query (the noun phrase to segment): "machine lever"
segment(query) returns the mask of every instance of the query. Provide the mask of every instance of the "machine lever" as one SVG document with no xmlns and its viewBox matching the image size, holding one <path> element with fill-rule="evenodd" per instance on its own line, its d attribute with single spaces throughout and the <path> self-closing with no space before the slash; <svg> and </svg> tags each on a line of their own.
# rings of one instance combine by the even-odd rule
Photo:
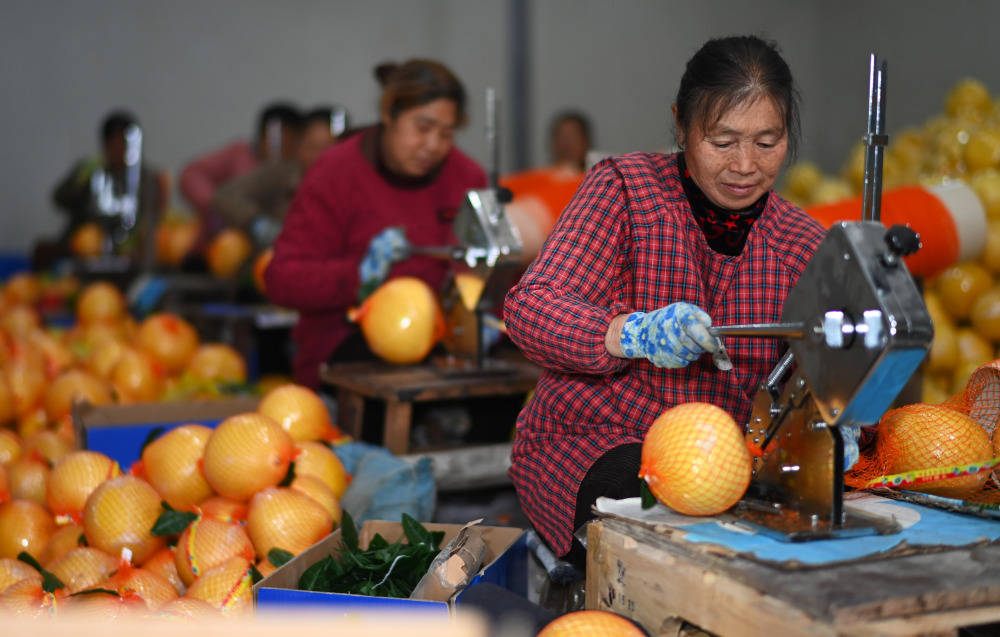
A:
<svg viewBox="0 0 1000 637">
<path fill-rule="evenodd" d="M 801 323 L 796 322 L 792 323 L 771 323 L 745 324 L 722 326 L 714 326 L 709 328 L 709 333 L 715 337 L 728 336 L 743 336 L 800 339 L 805 337 L 805 326 Z"/>
</svg>

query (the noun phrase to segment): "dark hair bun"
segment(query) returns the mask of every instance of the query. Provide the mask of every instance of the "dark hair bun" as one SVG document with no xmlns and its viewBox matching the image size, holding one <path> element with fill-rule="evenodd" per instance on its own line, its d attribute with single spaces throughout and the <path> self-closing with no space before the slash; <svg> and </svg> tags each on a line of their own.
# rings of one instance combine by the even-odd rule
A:
<svg viewBox="0 0 1000 637">
<path fill-rule="evenodd" d="M 393 62 L 385 62 L 376 66 L 374 70 L 374 74 L 380 85 L 384 87 L 393 73 L 399 68 L 399 65 Z"/>
</svg>

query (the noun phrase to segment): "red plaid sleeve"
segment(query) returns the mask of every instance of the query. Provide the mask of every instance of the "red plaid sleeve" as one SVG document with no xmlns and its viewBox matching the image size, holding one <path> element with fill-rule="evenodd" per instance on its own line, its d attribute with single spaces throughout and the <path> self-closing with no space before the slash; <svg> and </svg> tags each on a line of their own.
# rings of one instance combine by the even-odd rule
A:
<svg viewBox="0 0 1000 637">
<path fill-rule="evenodd" d="M 606 350 L 605 337 L 611 318 L 630 311 L 623 301 L 627 277 L 622 274 L 627 267 L 625 203 L 621 179 L 609 163 L 591 171 L 563 213 L 537 258 L 507 296 L 504 308 L 504 317 L 509 336 L 528 358 L 554 371 L 572 373 L 604 374 L 621 370 L 627 364 L 626 360 L 613 357 Z"/>
</svg>

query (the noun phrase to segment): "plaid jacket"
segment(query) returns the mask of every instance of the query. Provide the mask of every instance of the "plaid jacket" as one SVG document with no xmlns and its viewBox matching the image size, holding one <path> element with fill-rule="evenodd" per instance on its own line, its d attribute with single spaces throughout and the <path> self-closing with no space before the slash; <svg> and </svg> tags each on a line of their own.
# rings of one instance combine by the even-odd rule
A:
<svg viewBox="0 0 1000 637">
<path fill-rule="evenodd" d="M 652 421 L 664 410 L 681 402 L 706 401 L 726 409 L 740 424 L 746 423 L 757 387 L 779 358 L 784 345 L 776 339 L 729 338 L 725 344 L 736 368 L 730 372 L 717 372 L 708 356 L 677 370 L 657 368 L 647 361 L 610 357 L 603 342 L 610 320 L 618 314 L 651 310 L 682 300 L 707 310 L 715 325 L 778 321 L 784 299 L 825 234 L 821 225 L 772 192 L 765 209 L 752 228 L 741 256 L 727 256 L 710 250 L 685 198 L 677 169 L 676 155 L 634 153 L 605 160 L 592 169 L 548 238 L 541 253 L 504 301 L 507 332 L 528 358 L 546 368 L 532 397 L 518 418 L 510 474 L 528 518 L 560 556 L 569 550 L 578 488 L 593 462 L 611 447 L 641 441 Z"/>
</svg>

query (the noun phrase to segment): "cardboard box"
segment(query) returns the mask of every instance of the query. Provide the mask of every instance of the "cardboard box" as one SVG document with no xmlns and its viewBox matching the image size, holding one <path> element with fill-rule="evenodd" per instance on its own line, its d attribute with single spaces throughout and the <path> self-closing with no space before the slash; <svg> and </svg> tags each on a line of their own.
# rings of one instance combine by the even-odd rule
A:
<svg viewBox="0 0 1000 637">
<path fill-rule="evenodd" d="M 341 534 L 339 529 L 308 549 L 256 584 L 253 589 L 255 605 L 259 613 L 286 609 L 290 606 L 311 606 L 338 613 L 374 612 L 383 613 L 388 611 L 423 612 L 447 615 L 451 609 L 460 606 L 463 593 L 479 582 L 490 582 L 525 597 L 527 585 L 528 554 L 523 530 L 515 528 L 478 526 L 486 545 L 486 551 L 481 569 L 469 585 L 445 601 L 437 601 L 363 596 L 298 590 L 297 585 L 302 574 L 313 564 L 329 555 L 338 553 L 341 546 Z M 359 530 L 359 545 L 366 548 L 375 534 L 379 533 L 390 543 L 405 538 L 400 522 L 366 521 Z M 459 532 L 463 525 L 424 523 L 429 531 L 443 531 L 442 548 Z"/>
<path fill-rule="evenodd" d="M 76 404 L 73 409 L 73 419 L 78 441 L 83 448 L 103 453 L 119 463 L 123 470 L 127 470 L 140 456 L 143 445 L 150 436 L 185 424 L 198 423 L 213 428 L 224 419 L 235 414 L 256 411 L 259 400 L 256 396 L 215 400 L 96 406 L 85 403 Z"/>
</svg>

